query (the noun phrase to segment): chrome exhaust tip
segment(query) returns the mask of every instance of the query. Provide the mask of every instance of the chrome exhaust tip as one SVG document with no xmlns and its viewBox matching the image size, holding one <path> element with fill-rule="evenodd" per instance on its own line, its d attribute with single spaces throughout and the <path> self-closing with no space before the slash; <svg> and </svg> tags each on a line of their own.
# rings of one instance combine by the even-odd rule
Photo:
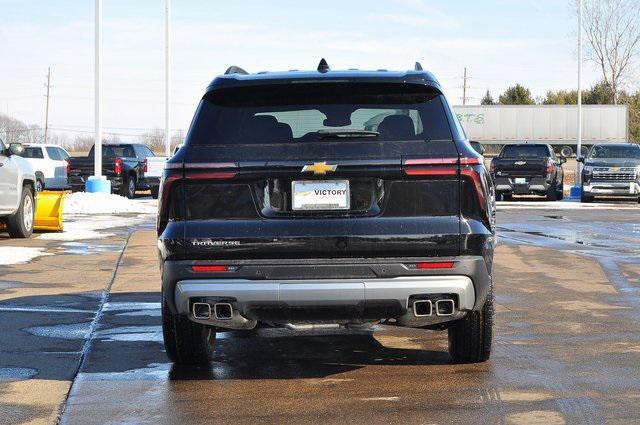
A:
<svg viewBox="0 0 640 425">
<path fill-rule="evenodd" d="M 211 306 L 207 303 L 197 302 L 192 304 L 192 314 L 195 319 L 203 320 L 207 320 L 211 318 Z"/>
<path fill-rule="evenodd" d="M 432 308 L 433 306 L 431 300 L 417 300 L 413 302 L 413 312 L 415 317 L 427 317 L 432 315 Z"/>
<path fill-rule="evenodd" d="M 229 303 L 216 303 L 213 308 L 214 314 L 215 319 L 220 320 L 231 320 L 233 313 L 233 306 Z"/>
<path fill-rule="evenodd" d="M 455 312 L 455 302 L 451 299 L 444 299 L 436 301 L 436 316 L 452 316 Z"/>
</svg>

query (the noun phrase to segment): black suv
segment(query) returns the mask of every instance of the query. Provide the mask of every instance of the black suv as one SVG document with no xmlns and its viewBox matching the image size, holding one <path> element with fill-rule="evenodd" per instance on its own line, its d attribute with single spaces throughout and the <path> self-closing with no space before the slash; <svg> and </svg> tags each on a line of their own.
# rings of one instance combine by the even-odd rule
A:
<svg viewBox="0 0 640 425">
<path fill-rule="evenodd" d="M 450 355 L 455 362 L 477 362 L 489 359 L 493 324 L 492 262 L 494 247 L 494 195 L 491 179 L 480 157 L 470 146 L 436 79 L 417 64 L 415 70 L 404 72 L 374 71 L 331 71 L 323 60 L 317 71 L 249 74 L 234 66 L 210 84 L 199 105 L 183 147 L 167 162 L 161 186 L 157 227 L 162 274 L 163 330 L 167 354 L 175 363 L 201 363 L 209 359 L 217 331 L 253 329 L 258 326 L 305 328 L 311 324 L 329 323 L 358 328 L 372 323 L 448 331 Z"/>
</svg>

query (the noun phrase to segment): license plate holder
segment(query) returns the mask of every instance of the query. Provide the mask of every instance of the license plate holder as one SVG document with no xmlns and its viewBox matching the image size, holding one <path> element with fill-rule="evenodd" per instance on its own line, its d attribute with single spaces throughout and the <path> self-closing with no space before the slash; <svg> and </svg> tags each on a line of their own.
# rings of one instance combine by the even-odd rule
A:
<svg viewBox="0 0 640 425">
<path fill-rule="evenodd" d="M 525 178 L 515 178 L 514 180 L 514 184 L 527 184 L 527 179 Z"/>
<path fill-rule="evenodd" d="M 301 180 L 299 181 L 292 181 L 291 185 L 292 203 L 292 209 L 295 211 L 319 211 L 350 210 L 350 188 L 348 180 Z"/>
</svg>

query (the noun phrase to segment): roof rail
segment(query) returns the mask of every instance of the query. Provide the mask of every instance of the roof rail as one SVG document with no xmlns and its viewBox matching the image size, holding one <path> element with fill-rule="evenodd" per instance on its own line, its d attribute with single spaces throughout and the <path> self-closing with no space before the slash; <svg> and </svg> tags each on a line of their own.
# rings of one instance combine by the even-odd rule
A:
<svg viewBox="0 0 640 425">
<path fill-rule="evenodd" d="M 330 69 L 330 68 L 327 62 L 324 58 L 322 58 L 318 65 L 317 70 L 322 73 L 325 73 L 329 71 Z"/>
<path fill-rule="evenodd" d="M 420 62 L 416 62 L 415 65 L 414 70 L 417 71 L 423 71 L 423 70 L 422 66 Z"/>
<path fill-rule="evenodd" d="M 249 73 L 242 68 L 234 65 L 227 68 L 227 69 L 224 74 L 226 75 L 230 74 L 234 74 L 249 75 L 247 74 Z"/>
</svg>

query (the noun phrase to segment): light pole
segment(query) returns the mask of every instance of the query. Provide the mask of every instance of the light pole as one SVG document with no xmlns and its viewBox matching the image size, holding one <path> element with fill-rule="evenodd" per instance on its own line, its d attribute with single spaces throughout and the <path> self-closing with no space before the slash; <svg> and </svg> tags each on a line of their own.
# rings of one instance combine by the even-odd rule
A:
<svg viewBox="0 0 640 425">
<path fill-rule="evenodd" d="M 102 174 L 102 0 L 95 0 L 95 102 L 95 132 L 94 155 L 94 175 L 87 180 L 85 190 L 88 192 L 96 192 L 111 193 L 111 183 Z"/>
<path fill-rule="evenodd" d="M 582 139 L 582 92 L 581 94 L 582 76 L 583 48 L 582 35 L 582 0 L 578 0 L 578 78 L 577 101 L 577 133 L 576 160 L 575 185 L 571 190 L 571 197 L 578 198 L 581 196 L 581 176 L 582 164 L 577 159 L 581 157 Z"/>
<path fill-rule="evenodd" d="M 166 156 L 170 156 L 171 133 L 170 124 L 171 113 L 170 98 L 170 65 L 171 55 L 170 34 L 171 0 L 165 0 L 165 134 Z"/>
</svg>

